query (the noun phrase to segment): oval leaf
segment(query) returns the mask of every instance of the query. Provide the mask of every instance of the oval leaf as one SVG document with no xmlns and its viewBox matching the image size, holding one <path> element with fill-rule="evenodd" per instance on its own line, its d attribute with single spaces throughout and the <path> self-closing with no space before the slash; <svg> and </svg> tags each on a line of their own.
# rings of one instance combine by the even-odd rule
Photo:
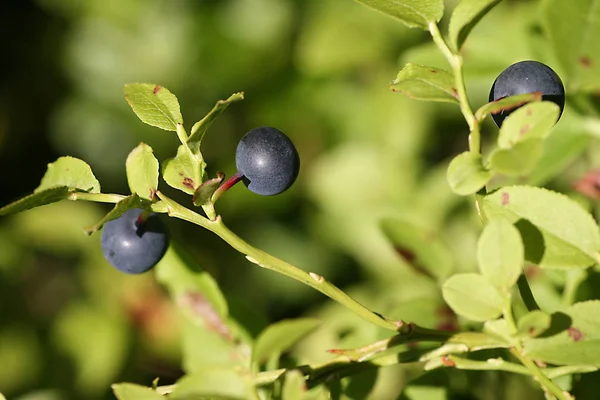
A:
<svg viewBox="0 0 600 400">
<path fill-rule="evenodd" d="M 167 89 L 159 85 L 148 83 L 135 83 L 133 84 L 126 84 L 124 87 L 125 98 L 135 113 L 144 123 L 169 131 L 177 131 L 177 124 L 182 124 L 183 120 L 177 98 Z"/>
<path fill-rule="evenodd" d="M 470 32 L 473 28 L 492 8 L 498 4 L 502 0 L 462 0 L 456 7 L 453 12 L 450 20 L 448 33 L 450 44 L 455 50 L 460 50 Z"/>
<path fill-rule="evenodd" d="M 483 197 L 482 204 L 482 209 L 487 218 L 494 218 L 500 216 L 507 218 L 520 230 L 525 248 L 525 259 L 542 267 L 555 268 L 565 268 L 588 267 L 600 260 L 600 231 L 592 216 L 577 203 L 566 196 L 546 189 L 526 186 L 512 186 L 500 189 Z"/>
<path fill-rule="evenodd" d="M 53 187 L 64 186 L 92 193 L 100 193 L 100 184 L 94 175 L 89 165 L 80 159 L 68 156 L 64 156 L 57 159 L 55 162 L 48 164 L 47 170 L 41 181 L 40 185 L 33 191 L 36 193 Z"/>
<path fill-rule="evenodd" d="M 192 374 L 186 375 L 177 382 L 173 391 L 169 396 L 169 399 L 176 400 L 182 400 L 212 398 L 239 400 L 257 399 L 257 395 L 255 394 L 249 377 L 244 376 L 241 372 L 233 369 L 219 368 L 207 368 Z"/>
<path fill-rule="evenodd" d="M 154 156 L 152 148 L 146 144 L 140 143 L 135 149 L 131 151 L 126 160 L 126 170 L 128 183 L 132 193 L 136 193 L 142 198 L 149 200 L 154 200 L 158 185 L 159 169 L 158 161 Z"/>
<path fill-rule="evenodd" d="M 513 112 L 506 118 L 501 127 L 498 139 L 498 145 L 502 148 L 510 148 L 519 142 L 536 138 L 543 139 L 547 137 L 558 120 L 560 113 L 560 107 L 553 102 L 545 101 L 533 103 L 527 104 Z"/>
<path fill-rule="evenodd" d="M 475 193 L 487 184 L 492 177 L 492 172 L 485 169 L 482 164 L 481 155 L 471 152 L 464 152 L 454 158 L 449 165 L 447 172 L 447 180 L 452 191 L 460 195 L 467 195 Z"/>
<path fill-rule="evenodd" d="M 458 96 L 453 75 L 445 70 L 426 66 L 408 63 L 398 74 L 395 80 L 390 84 L 390 88 L 395 92 L 402 93 L 411 98 L 421 100 L 451 102 L 458 103 Z"/>
<path fill-rule="evenodd" d="M 525 337 L 530 337 L 532 338 L 540 335 L 550 327 L 551 323 L 551 316 L 539 310 L 535 310 L 526 314 L 518 320 L 518 332 L 520 336 Z"/>
<path fill-rule="evenodd" d="M 519 231 L 509 222 L 505 219 L 492 219 L 484 229 L 478 241 L 477 253 L 477 257 L 481 273 L 495 286 L 500 289 L 506 291 L 515 284 L 522 271 L 522 267 L 524 259 L 524 250 L 523 245 Z"/>
<path fill-rule="evenodd" d="M 180 145 L 175 158 L 168 159 L 163 164 L 163 171 L 162 169 L 163 178 L 168 185 L 176 189 L 178 189 L 188 194 L 193 195 L 202 182 L 204 174 L 205 163 L 197 158 L 186 145 Z"/>
<path fill-rule="evenodd" d="M 409 27 L 418 27 L 428 31 L 429 22 L 439 22 L 443 15 L 444 8 L 444 4 L 443 0 L 354 0 L 360 3 L 377 10 L 385 14 L 398 19 Z"/>
<path fill-rule="evenodd" d="M 497 318 L 502 314 L 503 304 L 503 299 L 495 287 L 482 275 L 473 273 L 466 273 L 464 274 L 457 274 L 449 278 L 444 284 L 442 288 L 443 298 L 447 303 L 457 314 L 474 321 L 484 321 Z"/>
<path fill-rule="evenodd" d="M 485 104 L 478 109 L 475 114 L 476 119 L 480 121 L 484 119 L 489 114 L 495 114 L 507 110 L 511 110 L 521 106 L 529 102 L 538 101 L 542 100 L 542 93 L 540 92 L 521 94 L 504 98 L 491 102 Z"/>
<path fill-rule="evenodd" d="M 553 314 L 552 324 L 548 331 L 556 331 L 554 335 L 542 338 L 531 339 L 524 342 L 524 351 L 526 355 L 535 359 L 554 364 L 565 365 L 588 364 L 586 365 L 600 366 L 600 301 L 595 300 L 575 304 L 562 312 Z"/>
<path fill-rule="evenodd" d="M 279 357 L 279 355 L 291 347 L 319 325 L 319 321 L 312 318 L 300 318 L 302 319 L 287 320 L 281 321 L 271 325 L 264 330 L 258 337 L 254 346 L 252 356 L 252 360 L 253 364 L 257 365 L 268 360 L 272 357 Z"/>
<path fill-rule="evenodd" d="M 67 198 L 73 189 L 64 186 L 59 187 L 55 187 L 43 190 L 27 196 L 5 206 L 0 209 L 0 216 L 12 214 L 28 210 L 33 208 L 60 201 Z"/>
<path fill-rule="evenodd" d="M 285 373 L 284 382 L 282 390 L 282 399 L 291 400 L 303 400 L 305 397 L 307 389 L 306 384 L 306 379 L 300 371 L 296 370 L 292 370 Z"/>
<path fill-rule="evenodd" d="M 165 400 L 165 397 L 164 397 L 151 388 L 129 383 L 123 383 L 119 384 L 114 384 L 111 386 L 114 393 L 118 400 Z"/>
<path fill-rule="evenodd" d="M 488 163 L 489 168 L 497 173 L 509 176 L 520 176 L 528 174 L 533 170 L 541 158 L 544 148 L 542 139 L 533 139 L 515 144 L 513 147 L 507 149 L 497 148 L 491 153 Z"/>
<path fill-rule="evenodd" d="M 542 13 L 545 30 L 557 57 L 565 73 L 563 77 L 570 91 L 594 91 L 600 88 L 600 40 L 600 11 L 596 0 L 565 1 L 561 0 L 547 0 L 542 3 Z"/>
</svg>

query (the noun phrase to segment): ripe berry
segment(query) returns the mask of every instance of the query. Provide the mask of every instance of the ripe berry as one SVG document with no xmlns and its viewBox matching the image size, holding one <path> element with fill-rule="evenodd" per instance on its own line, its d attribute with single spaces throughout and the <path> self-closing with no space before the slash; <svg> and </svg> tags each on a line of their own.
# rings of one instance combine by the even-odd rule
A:
<svg viewBox="0 0 600 400">
<path fill-rule="evenodd" d="M 261 127 L 250 130 L 240 141 L 236 151 L 236 166 L 245 184 L 251 191 L 261 195 L 276 195 L 288 189 L 294 182 L 298 176 L 300 161 L 298 153 L 292 141 L 282 132 L 272 127 Z"/>
<path fill-rule="evenodd" d="M 119 218 L 110 221 L 105 224 L 102 231 L 101 244 L 104 255 L 109 262 L 116 268 L 124 273 L 137 274 L 146 272 L 159 262 L 167 250 L 169 243 L 169 236 L 167 227 L 157 214 L 151 214 L 142 222 L 139 217 L 143 209 L 131 209 L 122 214 Z"/>
<path fill-rule="evenodd" d="M 555 102 L 560 108 L 561 115 L 564 107 L 565 99 L 565 89 L 559 77 L 551 68 L 544 64 L 536 61 L 521 61 L 510 66 L 501 73 L 496 79 L 491 89 L 489 97 L 489 101 L 495 101 L 505 97 L 534 92 L 541 92 L 543 100 Z M 496 114 L 492 114 L 492 118 L 498 127 L 501 127 L 503 120 L 515 109 L 505 110 Z"/>
</svg>

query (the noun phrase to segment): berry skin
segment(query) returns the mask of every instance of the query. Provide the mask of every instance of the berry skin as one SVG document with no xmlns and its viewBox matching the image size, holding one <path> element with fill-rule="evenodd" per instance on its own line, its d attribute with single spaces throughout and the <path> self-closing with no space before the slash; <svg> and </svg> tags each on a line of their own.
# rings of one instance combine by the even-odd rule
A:
<svg viewBox="0 0 600 400">
<path fill-rule="evenodd" d="M 505 97 L 534 92 L 541 92 L 543 100 L 555 102 L 560 108 L 560 114 L 563 110 L 565 101 L 565 90 L 562 82 L 560 78 L 551 68 L 544 64 L 536 61 L 521 61 L 510 66 L 501 73 L 496 79 L 491 89 L 489 97 L 489 101 L 495 101 Z M 492 114 L 492 118 L 498 127 L 501 127 L 504 119 L 516 109 L 506 110 L 496 114 Z"/>
<path fill-rule="evenodd" d="M 261 127 L 250 130 L 240 141 L 236 151 L 236 165 L 239 173 L 243 175 L 243 180 L 250 191 L 261 195 L 276 195 L 288 189 L 294 182 L 298 176 L 300 163 L 299 155 L 292 141 L 283 132 L 271 127 Z"/>
<path fill-rule="evenodd" d="M 101 239 L 101 246 L 105 257 L 117 270 L 131 274 L 138 274 L 148 271 L 162 259 L 169 245 L 169 236 L 167 227 L 157 214 L 150 214 L 145 221 L 139 223 L 138 218 L 143 210 L 138 208 L 128 210 L 119 217 L 104 224 Z"/>
</svg>

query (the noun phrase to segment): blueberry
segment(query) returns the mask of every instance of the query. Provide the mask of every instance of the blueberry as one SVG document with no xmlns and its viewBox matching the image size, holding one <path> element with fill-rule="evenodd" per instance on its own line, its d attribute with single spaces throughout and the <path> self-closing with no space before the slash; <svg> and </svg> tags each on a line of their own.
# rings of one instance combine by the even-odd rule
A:
<svg viewBox="0 0 600 400">
<path fill-rule="evenodd" d="M 534 92 L 541 92 L 543 100 L 555 102 L 560 108 L 560 114 L 563 110 L 565 101 L 565 90 L 560 78 L 551 68 L 544 64 L 536 61 L 521 61 L 510 66 L 501 73 L 496 79 L 491 89 L 489 97 L 489 101 L 493 101 L 510 96 Z M 492 118 L 498 127 L 501 127 L 504 119 L 515 109 L 511 109 L 496 114 L 492 114 Z"/>
<path fill-rule="evenodd" d="M 124 273 L 137 274 L 146 272 L 159 262 L 167 250 L 169 243 L 169 236 L 167 227 L 157 214 L 150 214 L 144 222 L 137 221 L 143 209 L 131 209 L 123 213 L 120 217 L 105 224 L 102 231 L 101 244 L 104 255 L 109 262 L 116 268 Z"/>
<path fill-rule="evenodd" d="M 260 127 L 251 130 L 240 140 L 236 152 L 236 164 L 238 171 L 243 177 L 243 181 L 252 192 L 262 195 L 276 195 L 288 189 L 294 182 L 298 176 L 300 163 L 299 155 L 292 141 L 283 133 L 277 129 L 270 127 Z"/>
</svg>

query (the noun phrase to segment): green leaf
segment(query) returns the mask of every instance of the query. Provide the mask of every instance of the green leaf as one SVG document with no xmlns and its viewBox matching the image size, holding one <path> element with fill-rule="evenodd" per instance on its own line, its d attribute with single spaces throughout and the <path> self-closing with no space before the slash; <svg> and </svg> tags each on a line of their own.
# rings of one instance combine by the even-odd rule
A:
<svg viewBox="0 0 600 400">
<path fill-rule="evenodd" d="M 588 92 L 600 89 L 600 40 L 600 13 L 597 0 L 564 1 L 560 0 L 544 0 L 542 4 L 542 17 L 545 32 L 564 71 L 563 79 L 567 86 L 569 92 L 584 91 Z"/>
<path fill-rule="evenodd" d="M 470 32 L 479 21 L 494 7 L 502 0 L 462 0 L 456 7 L 453 12 L 449 23 L 448 34 L 450 44 L 457 52 L 461 48 Z"/>
<path fill-rule="evenodd" d="M 447 171 L 447 180 L 452 191 L 460 195 L 468 195 L 476 192 L 486 185 L 493 175 L 492 172 L 485 169 L 482 164 L 481 155 L 468 151 L 458 155 L 451 161 Z"/>
<path fill-rule="evenodd" d="M 253 400 L 258 398 L 253 389 L 250 377 L 244 375 L 239 371 L 233 369 L 221 368 L 206 368 L 195 373 L 186 375 L 177 382 L 173 391 L 169 396 L 169 399 L 176 400 L 184 400 L 210 398 L 219 399 L 238 400 Z"/>
<path fill-rule="evenodd" d="M 0 208 L 0 216 L 18 213 L 24 211 L 37 207 L 60 201 L 66 199 L 73 190 L 67 187 L 63 186 L 61 187 L 55 187 L 40 191 L 27 196 Z"/>
<path fill-rule="evenodd" d="M 195 156 L 186 145 L 180 145 L 175 158 L 168 159 L 163 164 L 163 171 L 162 169 L 163 178 L 168 185 L 176 189 L 178 189 L 188 194 L 193 195 L 202 182 L 206 165 L 204 161 Z"/>
<path fill-rule="evenodd" d="M 230 104 L 244 99 L 244 92 L 233 93 L 229 98 L 222 100 L 218 100 L 215 105 L 205 117 L 193 125 L 190 136 L 187 142 L 189 146 L 195 154 L 199 154 L 200 150 L 200 146 L 205 134 L 215 119 L 225 111 L 225 110 Z"/>
<path fill-rule="evenodd" d="M 462 332 L 454 335 L 446 341 L 447 342 L 438 348 L 427 353 L 420 358 L 420 361 L 428 361 L 450 354 L 463 353 L 496 348 L 507 348 L 511 346 L 510 342 L 500 337 L 481 332 Z"/>
<path fill-rule="evenodd" d="M 526 186 L 513 186 L 502 188 L 483 197 L 481 204 L 482 210 L 487 218 L 504 217 L 509 219 L 520 230 L 525 248 L 525 259 L 542 267 L 555 268 L 575 268 L 588 267 L 600 260 L 600 232 L 592 216 L 577 203 L 566 196 L 546 189 Z"/>
<path fill-rule="evenodd" d="M 305 398 L 306 390 L 306 379 L 300 371 L 296 370 L 292 370 L 285 373 L 284 383 L 282 390 L 282 399 L 291 400 L 302 400 Z"/>
<path fill-rule="evenodd" d="M 408 63 L 404 67 L 398 74 L 395 80 L 390 84 L 390 88 L 395 92 L 403 93 L 410 98 L 421 100 L 434 101 L 451 102 L 458 103 L 458 96 L 453 75 L 445 70 L 416 64 Z"/>
<path fill-rule="evenodd" d="M 484 229 L 478 241 L 477 256 L 480 272 L 495 286 L 502 291 L 506 291 L 515 284 L 522 271 L 524 256 L 524 250 L 523 245 L 519 231 L 509 222 L 505 219 L 491 219 Z"/>
<path fill-rule="evenodd" d="M 222 172 L 217 172 L 217 177 L 208 180 L 202 183 L 196 190 L 193 195 L 193 204 L 196 206 L 200 206 L 205 205 L 209 203 L 213 194 L 220 185 L 223 180 L 225 176 Z"/>
<path fill-rule="evenodd" d="M 502 148 L 510 148 L 519 142 L 536 138 L 543 139 L 547 137 L 551 130 L 558 120 L 560 113 L 560 107 L 553 102 L 545 101 L 527 104 L 511 113 L 504 121 L 500 130 L 498 141 L 498 145 Z"/>
<path fill-rule="evenodd" d="M 5 396 L 1 393 L 0 394 L 0 400 L 6 400 Z"/>
<path fill-rule="evenodd" d="M 128 383 L 122 383 L 118 384 L 114 384 L 111 386 L 114 393 L 118 400 L 165 400 L 165 397 L 164 397 L 151 388 L 142 386 L 136 384 Z"/>
<path fill-rule="evenodd" d="M 403 394 L 400 398 L 408 400 L 447 400 L 447 389 L 443 387 L 409 385 L 404 389 Z"/>
<path fill-rule="evenodd" d="M 532 93 L 520 94 L 518 95 L 507 97 L 491 102 L 487 103 L 479 108 L 475 113 L 475 116 L 478 121 L 482 121 L 488 114 L 495 114 L 507 110 L 511 110 L 530 102 L 539 101 L 542 99 L 542 92 L 534 92 Z"/>
<path fill-rule="evenodd" d="M 438 236 L 437 230 L 426 228 L 423 224 L 420 216 L 407 215 L 397 215 L 383 219 L 381 223 L 382 230 L 394 246 L 400 250 L 409 252 L 415 255 L 413 263 L 415 267 L 424 269 L 426 272 L 438 279 L 444 279 L 451 273 L 453 266 L 452 254 Z"/>
<path fill-rule="evenodd" d="M 177 124 L 182 124 L 183 120 L 177 98 L 167 89 L 159 85 L 147 83 L 135 83 L 133 84 L 126 84 L 124 87 L 125 98 L 135 113 L 144 123 L 169 131 L 177 131 Z"/>
<path fill-rule="evenodd" d="M 536 337 L 540 335 L 550 327 L 551 323 L 551 316 L 539 310 L 534 310 L 519 318 L 517 326 L 519 335 L 523 337 Z"/>
<path fill-rule="evenodd" d="M 503 298 L 495 287 L 482 275 L 473 273 L 455 274 L 447 280 L 442 287 L 442 291 L 444 299 L 447 303 L 456 313 L 473 321 L 484 321 L 496 318 L 502 314 L 503 304 Z"/>
<path fill-rule="evenodd" d="M 159 168 L 158 160 L 154 156 L 152 148 L 146 144 L 140 143 L 135 149 L 131 151 L 126 160 L 126 169 L 128 182 L 131 192 L 137 194 L 142 198 L 149 200 L 154 200 L 158 186 Z"/>
<path fill-rule="evenodd" d="M 144 204 L 137 194 L 134 193 L 115 204 L 112 210 L 103 217 L 101 221 L 94 225 L 83 230 L 89 235 L 90 235 L 96 232 L 102 228 L 104 224 L 110 221 L 118 218 L 124 213 L 129 210 L 133 208 L 144 208 Z"/>
<path fill-rule="evenodd" d="M 275 323 L 266 328 L 258 337 L 254 346 L 252 354 L 252 364 L 257 365 L 269 360 L 273 357 L 279 357 L 279 355 L 291 347 L 319 325 L 319 320 L 312 318 L 298 318 L 300 319 L 286 320 Z"/>
<path fill-rule="evenodd" d="M 41 181 L 40 185 L 33 191 L 36 193 L 51 188 L 63 186 L 91 193 L 100 193 L 100 184 L 92 172 L 90 166 L 82 160 L 68 156 L 59 157 L 55 162 L 48 164 L 47 170 Z"/>
<path fill-rule="evenodd" d="M 490 335 L 493 335 L 509 343 L 514 341 L 512 332 L 509 326 L 507 321 L 503 318 L 500 319 L 485 321 L 483 328 L 483 332 Z"/>
<path fill-rule="evenodd" d="M 561 365 L 568 365 L 585 364 L 600 367 L 600 301 L 594 300 L 585 302 L 577 303 L 559 313 L 552 314 L 553 320 L 550 329 L 542 337 L 528 340 L 524 342 L 524 353 L 529 357 L 549 363 Z M 549 331 L 556 331 L 554 335 L 546 337 Z M 561 323 L 554 323 L 559 319 Z"/>
<path fill-rule="evenodd" d="M 354 0 L 360 3 L 379 11 L 385 14 L 398 19 L 409 27 L 418 27 L 428 31 L 429 22 L 439 22 L 443 15 L 444 8 L 444 4 L 443 0 Z"/>
<path fill-rule="evenodd" d="M 541 158 L 543 152 L 544 144 L 542 139 L 532 139 L 517 143 L 510 148 L 505 149 L 501 148 L 497 148 L 490 154 L 488 162 L 488 167 L 497 173 L 509 176 L 522 176 L 530 173 L 535 167 Z"/>
</svg>

